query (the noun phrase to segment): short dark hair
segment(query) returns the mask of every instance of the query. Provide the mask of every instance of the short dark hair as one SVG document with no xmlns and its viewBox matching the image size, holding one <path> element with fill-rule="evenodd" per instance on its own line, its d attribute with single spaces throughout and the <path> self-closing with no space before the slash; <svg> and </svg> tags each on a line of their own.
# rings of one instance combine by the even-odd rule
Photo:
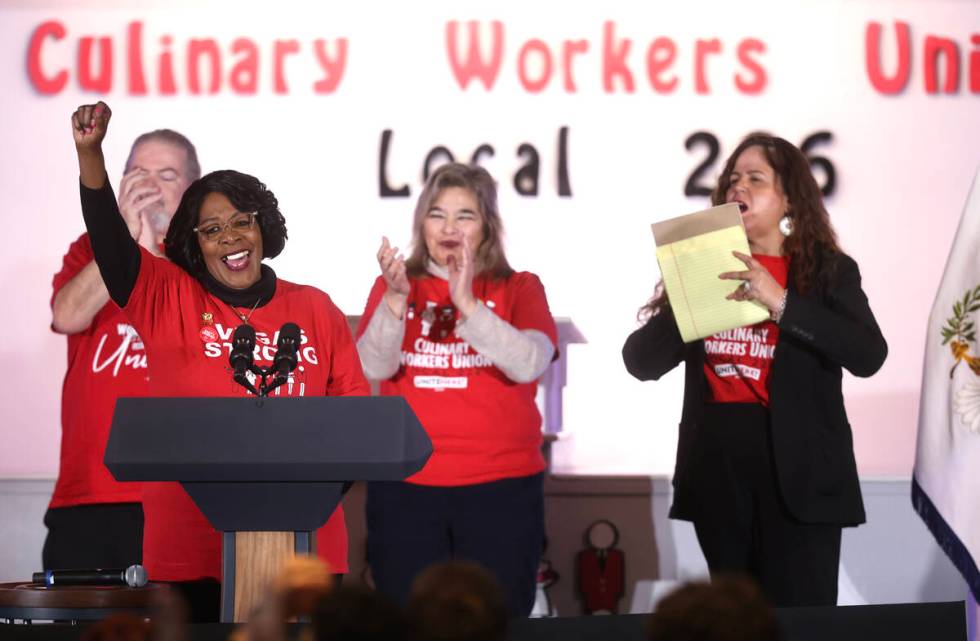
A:
<svg viewBox="0 0 980 641">
<path fill-rule="evenodd" d="M 166 143 L 182 149 L 186 152 L 185 168 L 186 172 L 185 177 L 188 183 L 201 178 L 201 170 L 195 147 L 188 138 L 176 131 L 164 128 L 142 134 L 135 139 L 133 143 L 125 165 L 125 173 L 130 171 L 136 149 L 143 143 L 156 141 Z"/>
<path fill-rule="evenodd" d="M 493 575 L 483 567 L 473 562 L 454 561 L 432 565 L 420 574 L 413 583 L 407 610 L 412 640 L 417 641 L 504 641 L 507 631 L 508 614 L 502 590 Z"/>
<path fill-rule="evenodd" d="M 312 613 L 312 628 L 315 641 L 398 641 L 406 638 L 406 626 L 404 614 L 398 607 L 382 594 L 365 586 L 343 586 L 320 597 Z"/>
<path fill-rule="evenodd" d="M 220 193 L 226 196 L 235 208 L 242 212 L 255 212 L 263 243 L 263 258 L 274 258 L 283 250 L 287 237 L 285 219 L 279 210 L 277 198 L 263 183 L 253 176 L 232 170 L 220 170 L 208 174 L 192 183 L 185 192 L 171 221 L 164 243 L 167 258 L 196 278 L 200 278 L 206 271 L 197 233 L 193 229 L 198 226 L 200 208 L 208 194 Z"/>
<path fill-rule="evenodd" d="M 724 575 L 709 582 L 687 582 L 663 598 L 658 604 L 648 623 L 647 632 L 647 641 L 779 641 L 781 634 L 772 610 L 759 588 L 750 579 Z"/>
</svg>

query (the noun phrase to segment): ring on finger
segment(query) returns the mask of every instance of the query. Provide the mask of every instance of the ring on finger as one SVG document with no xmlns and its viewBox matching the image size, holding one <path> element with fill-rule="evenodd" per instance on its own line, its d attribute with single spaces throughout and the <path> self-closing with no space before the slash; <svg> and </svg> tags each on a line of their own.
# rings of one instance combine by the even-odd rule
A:
<svg viewBox="0 0 980 641">
<path fill-rule="evenodd" d="M 751 291 L 751 282 L 747 280 L 742 282 L 741 287 L 743 293 L 748 295 Z"/>
</svg>

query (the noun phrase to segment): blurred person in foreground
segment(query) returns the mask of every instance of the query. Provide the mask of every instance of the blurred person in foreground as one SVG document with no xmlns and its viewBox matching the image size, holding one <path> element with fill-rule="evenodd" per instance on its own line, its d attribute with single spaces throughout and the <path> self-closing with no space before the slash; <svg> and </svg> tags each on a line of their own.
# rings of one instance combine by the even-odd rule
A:
<svg viewBox="0 0 980 641">
<path fill-rule="evenodd" d="M 314 608 L 312 619 L 312 641 L 402 641 L 407 639 L 407 628 L 405 616 L 401 609 L 381 593 L 365 586 L 353 585 L 341 587 L 321 597 Z"/>
<path fill-rule="evenodd" d="M 505 595 L 492 573 L 476 563 L 463 561 L 454 561 L 433 565 L 420 574 L 413 583 L 407 609 L 411 641 L 505 641 L 508 627 L 508 614 Z"/>
<path fill-rule="evenodd" d="M 647 632 L 647 641 L 780 641 L 781 635 L 773 612 L 759 588 L 750 580 L 723 575 L 709 582 L 689 582 L 672 591 L 659 602 L 648 623 Z"/>
</svg>

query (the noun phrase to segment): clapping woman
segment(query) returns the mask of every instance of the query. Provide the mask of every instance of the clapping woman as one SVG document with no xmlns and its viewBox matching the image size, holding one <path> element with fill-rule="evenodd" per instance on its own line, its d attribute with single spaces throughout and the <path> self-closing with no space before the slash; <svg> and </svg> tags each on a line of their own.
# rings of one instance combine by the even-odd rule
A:
<svg viewBox="0 0 980 641">
<path fill-rule="evenodd" d="M 381 272 L 370 293 L 358 333 L 358 350 L 368 377 L 381 380 L 381 394 L 405 396 L 431 438 L 435 451 L 423 470 L 401 483 L 369 483 L 367 503 L 368 554 L 376 586 L 405 604 L 413 577 L 432 563 L 453 559 L 477 561 L 492 571 L 503 586 L 512 616 L 526 616 L 533 606 L 537 568 L 543 539 L 543 471 L 541 418 L 535 403 L 536 382 L 556 353 L 556 330 L 541 281 L 534 274 L 512 270 L 503 252 L 503 231 L 493 178 L 481 167 L 452 163 L 434 170 L 419 198 L 413 220 L 412 251 L 406 260 L 384 239 L 377 255 Z"/>
</svg>

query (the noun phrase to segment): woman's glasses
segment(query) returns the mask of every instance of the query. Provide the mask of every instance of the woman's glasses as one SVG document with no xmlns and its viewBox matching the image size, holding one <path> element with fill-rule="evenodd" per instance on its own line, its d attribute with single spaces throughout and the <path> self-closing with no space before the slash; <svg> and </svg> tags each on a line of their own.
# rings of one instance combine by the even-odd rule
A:
<svg viewBox="0 0 980 641">
<path fill-rule="evenodd" d="M 233 216 L 225 223 L 217 222 L 209 222 L 202 226 L 193 228 L 193 231 L 197 233 L 203 238 L 208 241 L 217 241 L 229 228 L 233 233 L 241 234 L 251 230 L 258 212 L 252 212 L 250 213 L 239 213 Z"/>
</svg>

